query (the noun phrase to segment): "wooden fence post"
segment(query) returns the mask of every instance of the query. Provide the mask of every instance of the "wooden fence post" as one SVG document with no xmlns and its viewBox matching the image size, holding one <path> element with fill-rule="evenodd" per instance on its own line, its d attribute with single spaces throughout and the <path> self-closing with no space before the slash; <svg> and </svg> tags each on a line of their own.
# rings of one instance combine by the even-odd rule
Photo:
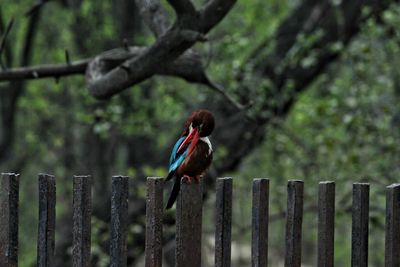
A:
<svg viewBox="0 0 400 267">
<path fill-rule="evenodd" d="M 39 218 L 38 231 L 37 254 L 37 267 L 52 267 L 54 259 L 55 237 L 55 216 L 56 194 L 56 188 L 55 177 L 51 175 L 43 174 L 39 174 Z"/>
<path fill-rule="evenodd" d="M 127 238 L 128 216 L 128 199 L 129 177 L 123 176 L 113 176 L 112 179 L 111 206 L 111 229 L 110 252 L 110 267 L 127 267 Z"/>
<path fill-rule="evenodd" d="M 334 267 L 334 230 L 335 208 L 335 182 L 326 181 L 319 183 L 318 204 L 318 252 L 317 267 Z"/>
<path fill-rule="evenodd" d="M 92 209 L 91 198 L 91 176 L 74 176 L 73 181 L 73 242 L 72 251 L 73 267 L 90 267 L 90 255 L 91 229 L 91 213 Z"/>
<path fill-rule="evenodd" d="M 176 267 L 201 267 L 201 244 L 202 222 L 202 182 L 198 183 L 193 182 L 191 184 L 181 181 L 181 189 L 177 199 L 176 226 L 176 252 L 175 250 Z"/>
<path fill-rule="evenodd" d="M 400 267 L 400 184 L 393 184 L 388 186 L 386 190 L 386 220 L 385 243 L 385 267 Z"/>
<path fill-rule="evenodd" d="M 368 266 L 368 236 L 369 214 L 369 183 L 353 183 L 353 193 L 352 216 L 352 267 L 364 267 Z"/>
<path fill-rule="evenodd" d="M 2 173 L 1 177 L 0 200 L 0 266 L 5 267 L 18 267 L 18 212 L 19 190 L 19 174 L 9 173 Z"/>
<path fill-rule="evenodd" d="M 268 259 L 268 234 L 269 212 L 269 179 L 263 178 L 253 179 L 252 214 L 252 267 L 267 267 Z"/>
<path fill-rule="evenodd" d="M 215 243 L 215 267 L 231 267 L 231 232 L 232 210 L 232 178 L 228 177 L 226 178 L 218 178 L 216 182 L 216 220 Z"/>
<path fill-rule="evenodd" d="M 163 191 L 164 179 L 161 177 L 147 177 L 147 186 L 146 209 L 146 228 L 145 261 L 145 267 L 162 267 L 162 231 L 163 203 Z"/>
<path fill-rule="evenodd" d="M 297 180 L 290 180 L 288 183 L 288 196 L 287 203 L 286 226 L 286 240 L 285 263 L 285 267 L 301 267 L 302 235 L 302 229 L 303 207 L 303 197 L 304 185 L 303 181 Z"/>
</svg>

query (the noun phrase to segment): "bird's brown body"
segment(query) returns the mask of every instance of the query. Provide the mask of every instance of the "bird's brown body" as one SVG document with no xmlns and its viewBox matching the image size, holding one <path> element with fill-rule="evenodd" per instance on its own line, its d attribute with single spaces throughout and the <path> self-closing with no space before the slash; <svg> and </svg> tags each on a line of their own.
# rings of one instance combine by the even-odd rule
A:
<svg viewBox="0 0 400 267">
<path fill-rule="evenodd" d="M 183 162 L 180 166 L 177 171 L 177 175 L 181 177 L 185 176 L 194 177 L 198 177 L 202 175 L 209 167 L 212 161 L 212 150 L 211 152 L 209 146 L 205 141 L 199 140 L 195 147 L 193 151 Z"/>
</svg>

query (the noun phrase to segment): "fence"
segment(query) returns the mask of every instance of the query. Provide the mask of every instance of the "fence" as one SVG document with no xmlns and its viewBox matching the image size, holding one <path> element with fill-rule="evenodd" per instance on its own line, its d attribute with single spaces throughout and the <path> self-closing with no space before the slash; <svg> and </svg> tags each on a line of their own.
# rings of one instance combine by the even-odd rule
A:
<svg viewBox="0 0 400 267">
<path fill-rule="evenodd" d="M 201 184 L 189 184 L 183 183 L 177 200 L 176 223 L 176 267 L 201 267 L 202 188 Z M 0 203 L 1 207 L 0 222 L 0 266 L 13 267 L 18 265 L 18 209 L 19 175 L 6 173 L 1 176 Z M 72 250 L 74 267 L 90 267 L 91 211 L 91 176 L 73 176 L 73 243 Z M 39 174 L 39 217 L 37 251 L 37 266 L 42 267 L 52 266 L 54 255 L 56 185 L 54 175 Z M 110 266 L 126 266 L 127 245 L 128 177 L 115 175 L 112 179 L 110 256 Z M 162 219 L 164 207 L 163 200 L 163 178 L 147 178 L 145 267 L 158 267 L 162 265 Z M 252 207 L 252 266 L 267 267 L 268 248 L 269 180 L 261 178 L 253 180 Z M 232 178 L 218 178 L 216 184 L 216 221 L 215 244 L 215 267 L 230 267 L 231 251 L 232 185 Z M 335 182 L 320 182 L 318 200 L 318 249 L 317 266 L 322 267 L 334 266 L 334 228 L 335 206 Z M 286 217 L 286 236 L 285 267 L 301 267 L 302 218 L 303 214 L 303 182 L 299 180 L 290 180 L 288 184 L 287 212 Z M 352 266 L 357 267 L 368 266 L 369 183 L 353 183 L 352 223 Z M 386 214 L 385 267 L 400 267 L 400 184 L 394 184 L 386 187 Z"/>
</svg>

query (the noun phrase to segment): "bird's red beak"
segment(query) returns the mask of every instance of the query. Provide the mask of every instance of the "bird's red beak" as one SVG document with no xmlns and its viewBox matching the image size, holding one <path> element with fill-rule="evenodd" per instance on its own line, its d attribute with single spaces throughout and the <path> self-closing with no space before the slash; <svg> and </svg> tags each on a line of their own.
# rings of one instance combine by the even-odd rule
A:
<svg viewBox="0 0 400 267">
<path fill-rule="evenodd" d="M 180 153 L 190 142 L 190 147 L 189 147 L 187 155 L 190 155 L 193 151 L 200 137 L 199 132 L 197 129 L 198 128 L 193 128 L 188 135 L 184 140 L 180 146 L 177 151 L 177 153 Z"/>
</svg>

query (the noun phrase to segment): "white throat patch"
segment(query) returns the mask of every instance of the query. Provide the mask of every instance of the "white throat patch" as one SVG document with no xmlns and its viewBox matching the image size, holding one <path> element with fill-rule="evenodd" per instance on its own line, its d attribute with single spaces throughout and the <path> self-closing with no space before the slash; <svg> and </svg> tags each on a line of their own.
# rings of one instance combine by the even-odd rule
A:
<svg viewBox="0 0 400 267">
<path fill-rule="evenodd" d="M 208 145 L 209 149 L 208 154 L 209 156 L 212 152 L 213 151 L 211 143 L 208 137 L 201 137 L 200 140 L 204 142 Z"/>
</svg>

